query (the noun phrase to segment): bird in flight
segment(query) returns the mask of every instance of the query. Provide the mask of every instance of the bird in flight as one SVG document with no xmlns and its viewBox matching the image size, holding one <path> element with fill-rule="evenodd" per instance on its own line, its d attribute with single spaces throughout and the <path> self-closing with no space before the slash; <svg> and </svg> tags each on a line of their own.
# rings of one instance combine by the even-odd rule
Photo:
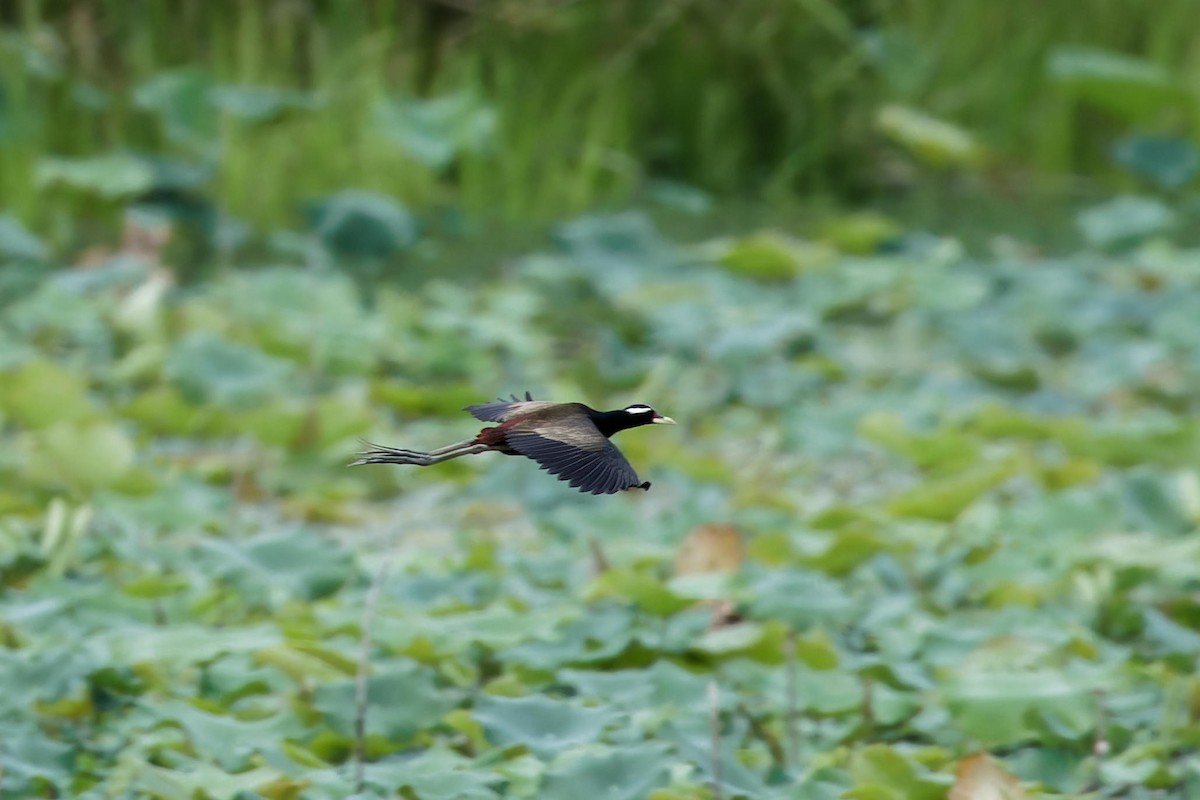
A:
<svg viewBox="0 0 1200 800">
<path fill-rule="evenodd" d="M 499 423 L 484 428 L 473 438 L 428 452 L 394 448 L 363 442 L 368 447 L 351 466 L 367 464 L 398 464 L 428 466 L 464 456 L 490 452 L 525 456 L 534 460 L 545 470 L 582 492 L 598 495 L 638 488 L 648 491 L 650 483 L 640 481 L 634 469 L 610 439 L 616 432 L 648 424 L 675 424 L 672 419 L 641 403 L 610 411 L 598 411 L 580 403 L 562 403 L 534 400 L 527 391 L 523 400 L 512 394 L 511 399 L 468 406 L 464 409 L 480 421 Z"/>
</svg>

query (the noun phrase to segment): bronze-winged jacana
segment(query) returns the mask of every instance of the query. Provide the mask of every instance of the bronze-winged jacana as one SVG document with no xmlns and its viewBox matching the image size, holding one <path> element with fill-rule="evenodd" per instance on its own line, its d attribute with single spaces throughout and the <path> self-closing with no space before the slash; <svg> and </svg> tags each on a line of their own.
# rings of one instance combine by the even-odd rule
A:
<svg viewBox="0 0 1200 800">
<path fill-rule="evenodd" d="M 609 494 L 628 489 L 649 489 L 650 482 L 640 482 L 636 472 L 609 437 L 622 430 L 652 423 L 674 424 L 674 420 L 660 414 L 648 405 L 636 404 L 614 411 L 597 411 L 581 403 L 560 403 L 534 400 L 527 391 L 523 400 L 513 395 L 513 399 L 469 406 L 464 409 L 481 421 L 500 423 L 483 429 L 474 438 L 428 452 L 392 448 L 365 442 L 368 447 L 352 465 L 373 464 L 401 464 L 428 466 L 463 456 L 491 452 L 526 456 L 539 463 L 540 467 L 585 493 Z"/>
</svg>

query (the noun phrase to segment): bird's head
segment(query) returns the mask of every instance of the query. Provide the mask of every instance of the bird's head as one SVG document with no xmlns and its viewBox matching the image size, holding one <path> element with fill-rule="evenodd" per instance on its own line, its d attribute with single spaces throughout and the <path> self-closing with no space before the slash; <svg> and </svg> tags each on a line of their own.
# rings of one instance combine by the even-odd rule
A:
<svg viewBox="0 0 1200 800">
<path fill-rule="evenodd" d="M 653 407 L 643 404 L 634 404 L 623 409 L 624 414 L 628 415 L 635 425 L 652 424 L 676 424 L 674 420 L 657 412 Z"/>
</svg>

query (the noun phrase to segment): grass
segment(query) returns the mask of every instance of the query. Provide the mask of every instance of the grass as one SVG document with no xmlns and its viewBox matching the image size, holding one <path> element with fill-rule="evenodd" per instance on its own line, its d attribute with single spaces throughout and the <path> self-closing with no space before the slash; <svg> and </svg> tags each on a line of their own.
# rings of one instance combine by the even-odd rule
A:
<svg viewBox="0 0 1200 800">
<path fill-rule="evenodd" d="M 36 229 L 48 230 L 63 200 L 44 197 L 32 181 L 40 158 L 131 150 L 215 160 L 219 177 L 207 190 L 220 208 L 267 228 L 294 222 L 297 203 L 348 186 L 385 191 L 420 209 L 459 205 L 472 213 L 508 220 L 544 220 L 634 195 L 650 177 L 669 177 L 723 194 L 824 195 L 850 200 L 876 197 L 896 165 L 924 170 L 881 138 L 874 121 L 882 104 L 900 102 L 962 126 L 992 151 L 997 169 L 1053 181 L 1076 173 L 1109 183 L 1122 180 L 1106 160 L 1112 139 L 1131 128 L 1190 135 L 1196 130 L 1196 103 L 1190 95 L 1149 115 L 1125 118 L 1098 110 L 1046 76 L 1046 59 L 1060 45 L 1086 45 L 1145 58 L 1188 86 L 1200 78 L 1189 0 L 1162 0 L 1150 15 L 1137 0 L 1100 0 L 1082 15 L 1073 6 L 1024 0 L 998 6 L 985 0 L 831 3 L 824 0 L 754 0 L 734 5 L 688 0 L 651 4 L 632 2 L 494 2 L 470 13 L 435 3 L 242 4 L 81 2 L 69 5 L 29 1 L 8 14 L 1 53 L 5 147 L 0 148 L 0 203 Z M 376 106 L 390 97 L 471 93 L 497 110 L 499 123 L 485 152 L 460 152 L 448 168 L 428 165 L 404 150 L 375 121 Z M 174 126 L 136 102 L 136 88 L 174 69 L 204 70 L 219 85 L 312 91 L 320 105 L 253 123 L 207 107 L 200 96 L 178 101 Z"/>
</svg>

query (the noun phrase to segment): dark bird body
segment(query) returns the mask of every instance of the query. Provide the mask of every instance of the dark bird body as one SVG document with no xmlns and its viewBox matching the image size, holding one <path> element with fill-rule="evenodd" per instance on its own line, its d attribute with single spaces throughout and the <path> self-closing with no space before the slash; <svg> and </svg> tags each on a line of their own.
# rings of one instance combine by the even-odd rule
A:
<svg viewBox="0 0 1200 800">
<path fill-rule="evenodd" d="M 560 403 L 533 400 L 527 392 L 524 400 L 513 396 L 511 400 L 468 406 L 465 410 L 481 421 L 500 423 L 483 429 L 472 439 L 428 452 L 398 449 L 371 444 L 353 464 L 404 464 L 427 466 L 467 455 L 491 452 L 530 457 L 544 469 L 583 492 L 607 494 L 634 488 L 649 489 L 650 482 L 641 482 L 633 468 L 609 438 L 619 431 L 652 423 L 673 424 L 673 420 L 644 405 L 634 405 L 614 411 L 598 411 L 580 403 Z"/>
</svg>

